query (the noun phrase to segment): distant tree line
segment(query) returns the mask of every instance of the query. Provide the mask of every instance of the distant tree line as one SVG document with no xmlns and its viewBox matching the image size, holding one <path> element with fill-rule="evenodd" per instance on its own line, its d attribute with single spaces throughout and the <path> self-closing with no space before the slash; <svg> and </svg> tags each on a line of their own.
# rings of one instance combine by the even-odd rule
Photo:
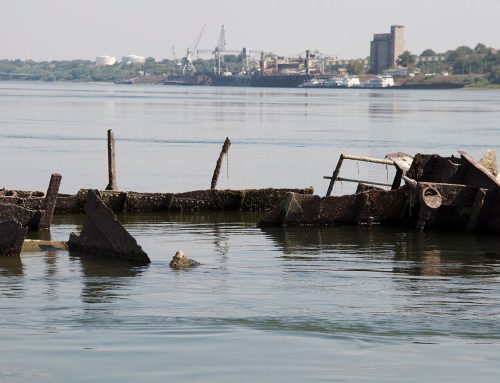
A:
<svg viewBox="0 0 500 383">
<path fill-rule="evenodd" d="M 434 73 L 439 74 L 443 72 L 458 75 L 483 75 L 489 82 L 493 83 L 500 84 L 500 52 L 479 42 L 473 49 L 467 46 L 460 46 L 454 50 L 450 50 L 443 53 L 438 53 L 431 49 L 426 49 L 418 56 L 413 54 L 409 51 L 406 51 L 398 57 L 398 64 L 409 69 L 418 68 L 424 73 Z M 430 58 L 441 58 L 436 60 L 428 59 Z"/>
<path fill-rule="evenodd" d="M 148 57 L 143 64 L 123 64 L 117 63 L 113 65 L 97 67 L 92 60 L 50 61 L 36 62 L 32 60 L 0 60 L 0 74 L 6 78 L 10 75 L 23 74 L 18 78 L 33 80 L 50 81 L 119 82 L 143 75 L 162 75 L 181 74 L 184 65 L 182 61 L 165 59 L 157 62 L 153 57 Z M 398 59 L 398 65 L 411 69 L 418 68 L 423 73 L 432 73 L 439 74 L 443 72 L 458 75 L 478 75 L 485 81 L 492 83 L 500 84 L 500 52 L 486 46 L 479 42 L 473 49 L 465 45 L 443 53 L 437 53 L 431 49 L 426 49 L 418 56 L 406 50 Z M 244 64 L 242 57 L 234 55 L 224 57 L 225 69 L 233 73 L 238 73 L 242 71 Z M 198 73 L 205 74 L 210 74 L 214 72 L 214 59 L 199 59 L 193 63 Z M 364 73 L 364 60 L 351 60 L 347 66 L 348 73 L 358 75 Z"/>
<path fill-rule="evenodd" d="M 184 63 L 176 60 L 166 60 L 157 61 L 152 57 L 148 57 L 143 64 L 125 64 L 117 63 L 113 65 L 103 66 L 96 66 L 94 61 L 88 60 L 46 61 L 37 62 L 32 60 L 0 60 L 0 72 L 7 79 L 11 74 L 13 78 L 19 78 L 31 80 L 38 80 L 50 82 L 55 81 L 108 82 L 117 82 L 126 80 L 143 75 L 162 75 L 181 74 Z M 194 62 L 197 72 L 203 74 L 211 74 L 214 70 L 214 59 L 196 59 Z M 225 65 L 229 71 L 239 72 L 243 66 L 241 58 L 237 56 L 225 56 Z M 15 77 L 20 74 L 29 76 Z"/>
</svg>

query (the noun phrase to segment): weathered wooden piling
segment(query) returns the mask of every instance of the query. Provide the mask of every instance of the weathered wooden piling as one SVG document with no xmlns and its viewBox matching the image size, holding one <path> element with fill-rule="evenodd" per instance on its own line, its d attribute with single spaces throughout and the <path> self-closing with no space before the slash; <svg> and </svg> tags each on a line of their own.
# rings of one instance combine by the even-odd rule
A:
<svg viewBox="0 0 500 383">
<path fill-rule="evenodd" d="M 222 149 L 216 164 L 211 183 L 211 189 L 215 189 L 217 184 L 218 178 L 220 173 L 220 169 L 222 164 L 222 162 L 224 155 L 227 155 L 229 148 L 231 144 L 229 137 L 228 136 L 224 142 Z"/>
<path fill-rule="evenodd" d="M 108 156 L 108 172 L 109 182 L 107 186 L 106 185 L 106 190 L 118 190 L 116 180 L 115 152 L 115 139 L 113 131 L 110 128 L 107 132 Z"/>
<path fill-rule="evenodd" d="M 62 178 L 62 174 L 54 173 L 51 177 L 45 198 L 43 204 L 42 209 L 45 213 L 41 220 L 40 228 L 48 228 L 50 227 L 53 215 L 56 205 L 60 186 Z"/>
</svg>

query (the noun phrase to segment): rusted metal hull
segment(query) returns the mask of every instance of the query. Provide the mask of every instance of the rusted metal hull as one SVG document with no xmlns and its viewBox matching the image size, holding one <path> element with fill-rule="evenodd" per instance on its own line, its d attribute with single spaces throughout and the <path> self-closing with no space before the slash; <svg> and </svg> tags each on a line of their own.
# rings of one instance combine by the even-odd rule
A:
<svg viewBox="0 0 500 383">
<path fill-rule="evenodd" d="M 478 162 L 474 161 L 466 152 L 459 152 L 461 157 L 417 154 L 414 158 L 405 155 L 405 159 L 412 158 L 411 166 L 407 161 L 401 166 L 401 154 L 395 154 L 394 163 L 397 169 L 396 178 L 392 185 L 392 190 L 383 190 L 366 186 L 358 187 L 358 193 L 341 196 L 329 196 L 334 181 L 339 179 L 340 165 L 344 159 L 368 160 L 375 163 L 374 159 L 342 155 L 332 177 L 325 177 L 331 180 L 328 196 L 324 197 L 288 193 L 284 200 L 258 223 L 261 227 L 272 226 L 335 225 L 384 224 L 415 228 L 420 231 L 426 229 L 441 229 L 462 232 L 500 233 L 500 183 L 497 176 Z M 406 185 L 396 187 L 402 178 Z"/>
<path fill-rule="evenodd" d="M 134 212 L 185 211 L 198 211 L 202 210 L 221 211 L 228 210 L 259 211 L 268 210 L 279 204 L 288 191 L 300 194 L 313 194 L 313 188 L 297 189 L 283 189 L 267 188 L 265 189 L 228 190 L 203 190 L 178 193 L 149 193 L 114 191 L 100 191 L 101 197 L 105 204 L 115 212 L 129 211 Z M 45 200 L 45 194 L 41 192 L 34 192 L 11 190 L 1 190 L 0 195 L 0 203 L 12 204 L 35 210 L 41 210 Z M 57 200 L 55 208 L 55 213 L 70 213 L 83 212 L 88 189 L 81 189 L 76 195 L 59 194 Z"/>
<path fill-rule="evenodd" d="M 401 213 L 405 208 L 408 190 L 404 187 L 397 190 L 371 190 L 349 195 L 324 197 L 309 195 L 298 195 L 290 192 L 279 206 L 266 215 L 258 225 L 262 227 L 271 226 L 333 225 L 352 225 L 380 223 L 390 225 L 399 225 L 407 223 Z"/>
</svg>

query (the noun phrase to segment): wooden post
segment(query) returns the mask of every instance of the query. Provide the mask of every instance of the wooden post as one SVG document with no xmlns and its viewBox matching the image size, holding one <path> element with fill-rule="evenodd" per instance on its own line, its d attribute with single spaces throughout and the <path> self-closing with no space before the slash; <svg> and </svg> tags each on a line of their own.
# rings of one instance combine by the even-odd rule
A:
<svg viewBox="0 0 500 383">
<path fill-rule="evenodd" d="M 344 159 L 344 155 L 342 153 L 339 158 L 339 160 L 335 169 L 332 175 L 329 186 L 327 191 L 326 196 L 330 196 L 334 186 L 336 180 L 339 174 L 342 163 Z"/>
<path fill-rule="evenodd" d="M 213 175 L 211 183 L 211 189 L 215 189 L 218 179 L 220 173 L 220 169 L 222 164 L 223 156 L 228 154 L 227 153 L 231 144 L 229 137 L 228 136 L 224 142 L 224 143 L 218 159 L 216 165 Z"/>
<path fill-rule="evenodd" d="M 60 174 L 54 173 L 51 177 L 45 198 L 42 210 L 46 211 L 45 212 L 40 225 L 41 228 L 50 228 L 51 223 L 57 200 L 59 189 L 61 183 L 62 177 Z"/>
<path fill-rule="evenodd" d="M 107 132 L 108 156 L 108 172 L 109 182 L 107 186 L 106 185 L 106 190 L 118 190 L 116 182 L 116 177 L 115 154 L 115 139 L 113 131 L 110 128 Z"/>
</svg>

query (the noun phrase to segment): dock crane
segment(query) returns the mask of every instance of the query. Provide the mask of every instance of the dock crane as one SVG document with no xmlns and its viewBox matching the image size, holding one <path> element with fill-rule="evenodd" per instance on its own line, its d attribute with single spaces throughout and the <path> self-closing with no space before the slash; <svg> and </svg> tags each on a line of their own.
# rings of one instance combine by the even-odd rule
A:
<svg viewBox="0 0 500 383">
<path fill-rule="evenodd" d="M 250 62 L 259 64 L 258 57 L 266 53 L 262 50 L 247 50 L 245 47 L 241 50 L 228 50 L 226 47 L 226 35 L 225 26 L 222 25 L 217 45 L 214 49 L 200 49 L 195 52 L 198 54 L 208 53 L 213 55 L 214 61 L 214 74 L 217 76 L 223 76 L 232 75 L 227 70 L 224 57 L 230 55 L 239 56 L 243 63 L 243 70 L 238 74 L 243 75 L 248 75 L 250 72 Z"/>
<path fill-rule="evenodd" d="M 221 30 L 219 37 L 218 43 L 215 49 L 214 54 L 214 55 L 216 66 L 214 69 L 215 73 L 219 76 L 220 76 L 222 72 L 225 72 L 224 54 L 226 50 L 226 46 L 225 27 L 226 26 L 222 25 Z"/>
<path fill-rule="evenodd" d="M 194 66 L 193 61 L 197 53 L 197 49 L 200 42 L 202 36 L 207 25 L 203 25 L 203 26 L 197 37 L 195 39 L 187 49 L 185 57 L 183 58 L 183 62 L 184 66 L 182 71 L 183 75 L 187 74 L 191 74 L 195 73 L 196 69 Z"/>
<path fill-rule="evenodd" d="M 218 76 L 224 75 L 228 73 L 224 60 L 225 55 L 242 55 L 245 65 L 245 71 L 247 67 L 248 56 L 247 58 L 247 51 L 244 47 L 242 51 L 234 50 L 226 50 L 226 38 L 225 27 L 226 26 L 222 25 L 217 45 L 214 49 L 201 49 L 196 52 L 199 53 L 209 53 L 213 54 L 214 60 L 214 74 Z"/>
</svg>

